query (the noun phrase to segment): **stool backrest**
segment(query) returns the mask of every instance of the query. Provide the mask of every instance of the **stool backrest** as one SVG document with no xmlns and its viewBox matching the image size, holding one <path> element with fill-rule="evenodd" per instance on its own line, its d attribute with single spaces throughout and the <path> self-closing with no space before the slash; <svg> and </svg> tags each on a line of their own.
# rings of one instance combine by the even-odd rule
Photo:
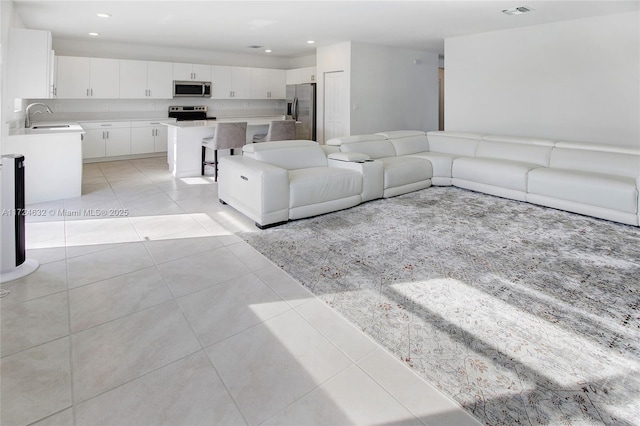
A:
<svg viewBox="0 0 640 426">
<path fill-rule="evenodd" d="M 246 144 L 247 130 L 247 122 L 218 122 L 216 126 L 213 139 L 208 147 L 215 150 L 226 149 L 241 148 Z"/>
<path fill-rule="evenodd" d="M 294 140 L 296 139 L 296 132 L 295 121 L 291 120 L 279 120 L 275 121 L 271 121 L 268 132 L 266 137 L 266 141 Z"/>
</svg>

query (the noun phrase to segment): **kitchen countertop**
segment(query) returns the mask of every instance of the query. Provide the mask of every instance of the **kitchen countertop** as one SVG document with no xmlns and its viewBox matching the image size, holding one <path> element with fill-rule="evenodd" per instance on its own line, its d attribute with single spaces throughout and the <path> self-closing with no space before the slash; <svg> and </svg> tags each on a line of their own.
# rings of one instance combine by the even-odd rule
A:
<svg viewBox="0 0 640 426">
<path fill-rule="evenodd" d="M 41 135 L 71 133 L 80 133 L 84 131 L 80 125 L 76 122 L 65 121 L 63 122 L 59 121 L 57 122 L 51 121 L 53 122 L 34 122 L 32 128 L 18 128 L 10 130 L 9 136 Z M 45 126 L 67 126 L 69 127 L 48 128 Z M 39 128 L 33 128 L 35 127 L 41 127 Z"/>
<path fill-rule="evenodd" d="M 221 118 L 214 120 L 201 120 L 179 121 L 172 123 L 161 123 L 169 127 L 184 128 L 216 127 L 216 123 L 223 122 L 247 122 L 248 126 L 270 125 L 271 121 L 280 120 L 285 120 L 284 116 L 281 115 L 277 116 L 247 117 Z"/>
</svg>

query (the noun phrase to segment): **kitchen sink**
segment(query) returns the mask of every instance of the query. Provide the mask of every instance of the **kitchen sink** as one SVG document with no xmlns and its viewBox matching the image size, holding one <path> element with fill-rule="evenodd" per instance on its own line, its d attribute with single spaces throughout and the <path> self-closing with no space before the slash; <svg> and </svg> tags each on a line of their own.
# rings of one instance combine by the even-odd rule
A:
<svg viewBox="0 0 640 426">
<path fill-rule="evenodd" d="M 33 130 L 42 129 L 53 129 L 68 128 L 71 126 L 67 124 L 63 124 L 65 125 L 43 125 L 33 126 L 32 128 Z"/>
</svg>

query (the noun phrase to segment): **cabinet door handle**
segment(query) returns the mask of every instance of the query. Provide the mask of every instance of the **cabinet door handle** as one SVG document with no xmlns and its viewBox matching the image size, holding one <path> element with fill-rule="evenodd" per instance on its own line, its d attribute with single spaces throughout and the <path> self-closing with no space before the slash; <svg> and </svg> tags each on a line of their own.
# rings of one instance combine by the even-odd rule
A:
<svg viewBox="0 0 640 426">
<path fill-rule="evenodd" d="M 90 89 L 91 97 L 93 97 L 93 89 L 92 88 Z"/>
<path fill-rule="evenodd" d="M 86 92 L 86 96 L 89 97 L 89 89 L 87 88 Z"/>
<path fill-rule="evenodd" d="M 110 132 L 106 131 L 106 138 L 109 139 L 109 133 Z"/>
</svg>

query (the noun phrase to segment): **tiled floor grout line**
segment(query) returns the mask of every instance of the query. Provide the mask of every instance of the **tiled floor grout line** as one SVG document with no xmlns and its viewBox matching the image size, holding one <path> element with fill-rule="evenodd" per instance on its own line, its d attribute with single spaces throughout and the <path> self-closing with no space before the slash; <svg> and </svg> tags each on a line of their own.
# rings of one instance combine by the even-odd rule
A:
<svg viewBox="0 0 640 426">
<path fill-rule="evenodd" d="M 299 286 L 306 289 L 302 284 L 292 278 L 291 276 L 269 260 L 267 266 L 250 267 L 251 264 L 256 265 L 260 265 L 260 259 L 257 263 L 252 261 L 254 257 L 252 253 L 247 256 L 241 257 L 242 251 L 237 254 L 229 248 L 235 244 L 247 243 L 241 238 L 237 241 L 227 244 L 220 240 L 219 236 L 213 234 L 201 223 L 192 217 L 193 213 L 188 213 L 186 209 L 177 201 L 167 194 L 170 192 L 178 192 L 184 189 L 188 190 L 189 188 L 175 187 L 171 188 L 170 185 L 161 185 L 164 181 L 157 181 L 143 172 L 144 168 L 153 175 L 155 167 L 155 163 L 149 161 L 149 168 L 143 167 L 138 163 L 132 162 L 128 162 L 133 168 L 143 175 L 150 181 L 149 184 L 159 189 L 160 193 L 164 194 L 187 215 L 198 224 L 198 230 L 203 229 L 206 233 L 208 238 L 214 238 L 219 242 L 220 246 L 212 249 L 199 250 L 195 253 L 188 254 L 184 256 L 161 261 L 157 262 L 152 255 L 152 251 L 150 247 L 147 243 L 169 239 L 173 235 L 177 235 L 182 232 L 162 236 L 157 239 L 144 240 L 141 231 L 137 229 L 134 224 L 131 216 L 127 217 L 127 223 L 134 229 L 135 233 L 138 237 L 138 241 L 130 241 L 122 243 L 113 243 L 114 245 L 118 244 L 131 245 L 138 243 L 142 243 L 144 247 L 144 251 L 151 260 L 152 266 L 149 266 L 124 273 L 111 277 L 101 279 L 72 288 L 69 287 L 70 281 L 70 275 L 69 260 L 75 258 L 89 255 L 103 251 L 101 250 L 94 252 L 77 255 L 70 257 L 67 235 L 68 225 L 72 218 L 64 218 L 64 233 L 63 237 L 64 241 L 64 245 L 66 285 L 67 313 L 67 320 L 68 334 L 64 336 L 37 345 L 26 349 L 23 351 L 29 350 L 58 340 L 64 338 L 68 338 L 69 348 L 69 358 L 71 406 L 66 408 L 61 409 L 51 414 L 36 420 L 35 423 L 54 416 L 70 408 L 74 426 L 77 422 L 76 415 L 76 410 L 77 406 L 105 395 L 122 387 L 159 371 L 179 362 L 200 352 L 205 356 L 210 364 L 227 394 L 245 423 L 250 424 L 247 417 L 241 408 L 240 404 L 233 395 L 229 387 L 216 367 L 212 359 L 207 353 L 207 349 L 217 345 L 224 345 L 226 341 L 256 328 L 283 315 L 293 312 L 297 317 L 301 319 L 321 336 L 327 342 L 334 348 L 348 361 L 346 366 L 338 369 L 339 371 L 319 383 L 313 382 L 314 387 L 302 395 L 295 395 L 296 399 L 266 419 L 260 421 L 260 425 L 276 417 L 305 398 L 342 374 L 347 370 L 353 367 L 354 365 L 395 401 L 409 413 L 415 417 L 419 422 L 424 424 L 424 422 L 404 404 L 400 400 L 398 397 L 367 372 L 360 364 L 368 357 L 372 355 L 376 350 L 383 349 L 379 344 L 365 333 L 365 336 L 375 344 L 374 349 L 367 349 L 364 354 L 356 358 L 353 358 L 326 334 L 302 314 L 301 308 L 314 300 L 318 300 L 322 305 L 331 310 L 332 315 L 337 315 L 356 331 L 362 332 L 349 321 L 341 315 L 332 307 L 324 302 L 312 293 L 308 293 L 309 300 L 299 300 L 303 297 L 294 296 L 287 298 L 279 293 L 276 289 L 277 285 L 281 280 L 274 281 L 261 278 L 258 274 L 260 271 L 271 268 L 275 268 L 286 274 L 287 278 L 291 279 Z M 128 376 L 129 380 L 114 386 L 84 400 L 77 402 L 74 390 L 73 347 L 72 341 L 75 334 L 87 332 L 89 330 L 123 319 L 130 315 L 139 314 L 157 307 L 172 302 L 179 310 L 182 318 L 186 323 L 198 343 L 199 349 L 178 358 L 135 377 Z M 204 292 L 216 287 L 237 279 L 250 276 L 251 274 L 255 277 L 275 295 L 289 307 L 286 310 L 266 319 L 260 319 L 260 322 L 235 333 L 205 347 L 196 333 L 192 325 L 178 300 L 197 293 Z M 71 290 L 81 288 L 134 273 L 146 270 L 150 270 L 155 267 L 155 271 L 161 279 L 171 298 L 159 303 L 129 312 L 124 313 L 117 317 L 84 329 L 72 333 L 72 319 Z M 229 253 L 243 265 L 247 268 L 248 273 L 241 276 L 228 279 L 177 297 L 160 268 L 161 265 L 187 258 L 187 257 L 201 254 L 221 249 L 226 248 Z M 113 185 L 114 183 L 108 179 L 100 165 L 95 166 L 102 174 L 108 187 L 118 204 L 124 208 L 124 206 Z M 237 235 L 239 226 L 234 223 L 222 223 L 212 217 L 221 227 L 226 229 L 230 232 L 229 236 Z M 57 292 L 31 299 L 23 303 L 61 293 L 63 290 Z M 109 174 L 112 174 L 117 167 L 113 167 Z M 266 259 L 262 254 L 256 251 L 256 253 Z M 274 288 L 268 283 L 273 281 Z M 164 171 L 159 166 L 157 171 Z M 104 250 L 108 250 L 113 247 L 107 247 Z M 20 350 L 17 354 L 24 352 Z M 109 166 L 104 166 L 106 170 Z M 9 356 L 16 355 L 11 353 Z M 154 291 L 158 291 L 154 287 Z M 109 246 L 111 243 L 105 245 Z M 134 376 L 138 371 L 137 369 Z"/>
</svg>

